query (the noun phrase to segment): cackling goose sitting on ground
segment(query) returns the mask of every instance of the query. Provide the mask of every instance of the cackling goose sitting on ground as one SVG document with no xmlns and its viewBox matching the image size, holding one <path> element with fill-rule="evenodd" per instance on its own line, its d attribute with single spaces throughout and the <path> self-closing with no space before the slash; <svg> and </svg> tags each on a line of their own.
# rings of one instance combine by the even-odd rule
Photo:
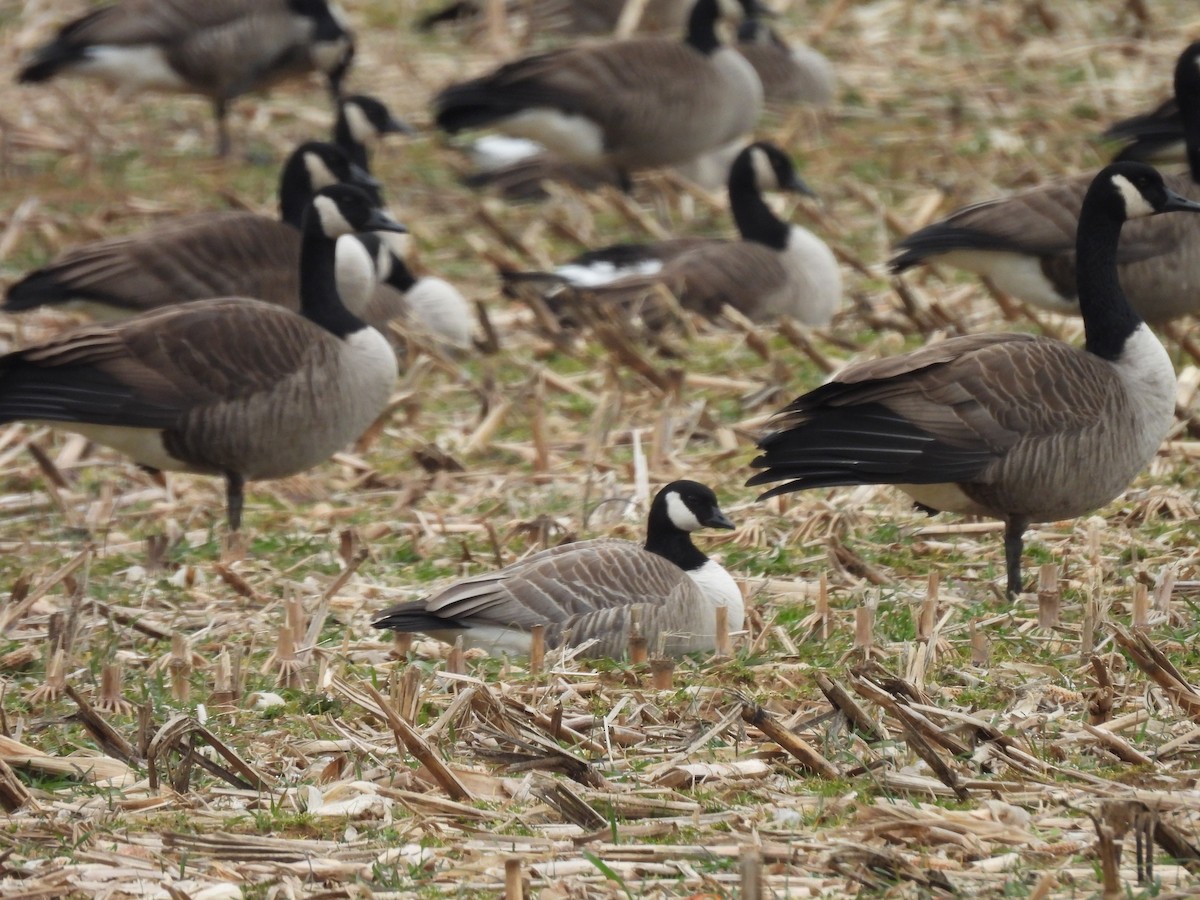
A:
<svg viewBox="0 0 1200 900">
<path fill-rule="evenodd" d="M 1051 182 L 1010 196 L 969 206 L 904 238 L 896 245 L 902 252 L 889 263 L 895 273 L 922 263 L 946 264 L 980 274 L 997 289 L 1035 305 L 1058 313 L 1079 314 L 1075 259 L 1076 229 L 1082 202 L 1092 177 L 1084 175 Z M 1147 323 L 1159 324 L 1200 309 L 1200 221 L 1187 217 L 1157 217 L 1132 221 L 1124 230 L 1117 255 L 1119 277 L 1130 304 Z M 1191 173 L 1163 176 L 1169 189 L 1200 200 L 1200 41 L 1185 49 L 1175 69 L 1175 92 L 1188 132 L 1188 151 Z"/>
<path fill-rule="evenodd" d="M 480 647 L 491 653 L 529 654 L 532 626 L 545 625 L 545 647 L 576 646 L 595 639 L 586 656 L 620 658 L 626 654 L 634 611 L 640 613 L 642 631 L 652 651 L 674 656 L 715 648 L 716 607 L 726 607 L 729 631 L 741 630 L 744 616 L 742 593 L 728 572 L 694 545 L 690 533 L 702 527 L 735 528 L 721 510 L 711 489 L 692 481 L 675 481 L 660 489 L 650 508 L 645 545 L 622 540 L 596 539 L 562 545 L 533 555 L 497 571 L 464 579 L 422 600 L 398 604 L 382 612 L 373 624 L 376 628 L 423 633 L 452 644 L 460 635 L 466 647 Z"/>
<path fill-rule="evenodd" d="M 78 246 L 9 287 L 2 309 L 6 312 L 18 312 L 56 304 L 103 321 L 123 319 L 149 310 L 193 300 L 233 296 L 251 297 L 297 309 L 299 305 L 300 224 L 311 198 L 318 189 L 345 181 L 374 192 L 378 183 L 330 143 L 308 142 L 294 150 L 281 174 L 279 193 L 281 221 L 246 211 L 209 212 L 178 217 L 141 232 Z"/>
<path fill-rule="evenodd" d="M 553 306 L 569 311 L 573 303 L 610 304 L 632 309 L 664 284 L 684 307 L 716 319 L 726 303 L 754 321 L 767 321 L 788 315 L 810 325 L 827 324 L 841 301 L 841 275 L 836 258 L 826 244 L 802 226 L 789 225 L 772 212 L 761 192 L 780 189 L 812 194 L 798 177 L 790 158 L 772 143 L 757 142 L 741 150 L 730 169 L 728 184 L 731 211 L 742 239 L 737 241 L 690 237 L 647 244 L 617 245 L 581 255 L 549 277 L 538 273 L 511 273 L 504 276 L 509 282 L 552 280 Z"/>
</svg>

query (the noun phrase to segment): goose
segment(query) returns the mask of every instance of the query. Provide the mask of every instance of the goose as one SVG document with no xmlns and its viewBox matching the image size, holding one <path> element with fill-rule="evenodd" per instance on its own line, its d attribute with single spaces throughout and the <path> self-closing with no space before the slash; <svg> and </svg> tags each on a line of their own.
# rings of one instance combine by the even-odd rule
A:
<svg viewBox="0 0 1200 900">
<path fill-rule="evenodd" d="M 363 170 L 353 165 L 337 147 L 323 142 L 305 142 L 292 152 L 281 174 L 279 192 L 281 221 L 246 211 L 209 212 L 178 217 L 139 233 L 80 245 L 10 286 L 1 310 L 12 313 L 53 304 L 104 321 L 118 320 L 153 309 L 192 300 L 241 295 L 298 309 L 299 287 L 300 224 L 314 191 L 343 181 L 374 191 L 379 184 Z"/>
<path fill-rule="evenodd" d="M 532 141 L 499 138 L 509 143 L 511 152 L 506 156 L 493 151 L 498 136 L 490 135 L 476 141 L 470 151 L 482 168 L 463 177 L 463 183 L 472 188 L 492 191 L 513 202 L 540 200 L 548 196 L 546 185 L 551 183 L 569 186 L 577 190 L 594 191 L 603 186 L 625 187 L 621 171 L 610 165 L 587 165 L 560 158 Z M 731 143 L 674 166 L 673 171 L 707 190 L 714 190 L 727 183 L 730 166 L 737 154 L 748 142 L 740 139 Z"/>
<path fill-rule="evenodd" d="M 336 185 L 318 191 L 305 218 L 301 259 L 301 314 L 253 299 L 229 298 L 165 307 L 121 322 L 83 326 L 0 357 L 0 422 L 26 421 L 61 427 L 123 453 L 145 468 L 224 476 L 226 484 L 227 518 L 231 531 L 240 529 L 245 481 L 284 477 L 316 465 L 360 435 L 384 409 L 397 373 L 396 357 L 384 337 L 345 309 L 334 283 L 335 239 L 362 230 L 399 231 L 402 227 L 376 207 L 372 197 L 352 185 Z"/>
<path fill-rule="evenodd" d="M 413 135 L 417 133 L 415 128 L 406 122 L 393 116 L 387 106 L 377 99 L 368 95 L 356 94 L 342 98 L 338 104 L 338 112 L 333 135 L 333 142 L 345 152 L 350 161 L 365 171 L 370 171 L 369 158 L 370 146 L 377 142 L 382 135 L 393 134 Z"/>
<path fill-rule="evenodd" d="M 626 5 L 627 0 L 535 0 L 531 3 L 510 1 L 507 5 L 509 11 L 518 10 L 528 14 L 531 29 L 540 32 L 557 32 L 571 34 L 608 34 L 613 32 Z M 648 0 L 638 22 L 638 30 L 645 33 L 678 31 L 686 23 L 692 0 Z M 417 23 L 418 30 L 428 31 L 440 23 L 479 19 L 483 11 L 479 0 L 458 0 L 442 8 L 424 16 Z"/>
<path fill-rule="evenodd" d="M 763 84 L 765 101 L 768 105 L 783 106 L 806 104 L 820 107 L 829 106 L 834 100 L 836 82 L 831 63 L 824 55 L 806 46 L 791 47 L 773 27 L 758 16 L 751 16 L 743 20 L 738 29 L 736 48 L 752 65 Z"/>
<path fill-rule="evenodd" d="M 1035 305 L 1059 313 L 1076 314 L 1080 312 L 1074 258 L 1076 228 L 1082 201 L 1092 178 L 1084 175 L 1055 181 L 1002 199 L 971 205 L 906 237 L 896 245 L 902 251 L 888 263 L 894 273 L 924 262 L 951 265 L 981 275 L 997 289 Z M 1124 231 L 1117 258 L 1120 281 L 1132 306 L 1149 324 L 1158 325 L 1200 309 L 1200 222 L 1178 216 L 1134 220 Z M 1187 197 L 1200 198 L 1200 41 L 1186 48 L 1175 69 L 1175 93 L 1189 134 L 1188 145 L 1191 174 L 1165 175 L 1168 188 Z"/>
<path fill-rule="evenodd" d="M 734 0 L 695 0 L 684 41 L 661 38 L 643 38 L 572 47 L 515 60 L 486 75 L 447 87 L 434 99 L 436 125 L 449 133 L 491 125 L 509 134 L 534 139 L 574 163 L 616 166 L 626 187 L 632 170 L 674 164 L 727 144 L 752 130 L 762 110 L 762 86 L 748 61 L 719 41 L 715 25 Z M 748 14 L 757 9 L 756 0 L 738 0 Z"/>
<path fill-rule="evenodd" d="M 19 83 L 40 83 L 66 73 L 95 77 L 127 94 L 146 89 L 171 90 L 201 94 L 211 100 L 218 133 L 217 154 L 225 157 L 231 149 L 226 119 L 230 100 L 286 78 L 314 70 L 326 74 L 332 94 L 338 97 L 342 80 L 353 58 L 354 42 L 340 7 L 331 0 L 123 0 L 93 11 L 61 27 L 54 39 L 38 48 L 17 74 Z"/>
<path fill-rule="evenodd" d="M 727 303 L 754 321 L 767 321 L 786 315 L 813 325 L 827 324 L 840 303 L 842 287 L 837 259 L 826 244 L 805 228 L 779 220 L 762 197 L 763 190 L 781 189 L 813 194 L 798 176 L 789 157 L 770 142 L 756 142 L 740 151 L 729 171 L 728 189 L 731 209 L 742 239 L 738 241 L 688 237 L 642 245 L 624 244 L 582 254 L 548 279 L 568 286 L 550 301 L 556 308 L 570 302 L 589 302 L 633 306 L 664 284 L 683 306 L 715 319 Z M 548 280 L 545 274 L 509 273 L 504 276 L 508 282 Z"/>
<path fill-rule="evenodd" d="M 1077 275 L 1086 340 L 1082 349 L 1048 337 L 1019 333 L 995 333 L 951 338 L 896 357 L 852 364 L 824 385 L 796 399 L 775 417 L 774 430 L 757 440 L 762 452 L 750 465 L 763 471 L 748 479 L 748 486 L 785 481 L 761 495 L 760 499 L 798 490 L 842 485 L 893 484 L 912 497 L 920 508 L 994 517 L 1003 520 L 1008 594 L 1020 593 L 1023 535 L 1029 524 L 1075 517 L 1098 509 L 1118 495 L 1155 454 L 1173 422 L 1176 385 L 1172 364 L 1163 346 L 1128 303 L 1117 276 L 1118 243 L 1125 220 L 1173 210 L 1200 212 L 1200 204 L 1171 191 L 1157 171 L 1143 164 L 1126 162 L 1109 165 L 1095 177 L 1082 203 L 1077 242 Z"/>
<path fill-rule="evenodd" d="M 1174 162 L 1186 158 L 1185 130 L 1177 101 L 1171 97 L 1149 112 L 1118 121 L 1103 132 L 1102 138 L 1123 144 L 1114 161 L 1129 160 L 1147 162 Z"/>
<path fill-rule="evenodd" d="M 372 269 L 379 286 L 362 287 L 356 293 L 364 299 L 346 303 L 367 323 L 381 329 L 391 320 L 403 318 L 440 342 L 456 349 L 467 349 L 473 345 L 474 316 L 471 306 L 458 289 L 443 279 L 433 276 L 416 277 L 401 257 L 394 252 L 393 242 L 376 233 L 365 233 L 341 240 L 358 240 L 373 261 Z M 339 292 L 344 298 L 350 288 L 346 287 L 354 278 L 352 272 L 338 278 Z M 347 259 L 347 268 L 358 268 L 352 259 Z"/>
<path fill-rule="evenodd" d="M 674 657 L 715 647 L 716 607 L 726 607 L 729 631 L 741 630 L 744 617 L 742 594 L 730 574 L 693 544 L 690 533 L 702 527 L 729 529 L 736 527 L 721 510 L 712 489 L 696 482 L 683 480 L 670 483 L 657 492 L 649 511 L 645 545 L 618 539 L 593 539 L 547 549 L 497 571 L 466 578 L 422 600 L 402 603 L 381 612 L 372 624 L 375 628 L 422 633 L 451 644 L 461 635 L 465 646 L 494 653 L 529 654 L 532 626 L 544 624 L 546 647 L 573 646 L 596 640 L 585 652 L 590 657 L 622 658 L 627 648 L 632 615 L 638 611 L 648 645 Z"/>
</svg>

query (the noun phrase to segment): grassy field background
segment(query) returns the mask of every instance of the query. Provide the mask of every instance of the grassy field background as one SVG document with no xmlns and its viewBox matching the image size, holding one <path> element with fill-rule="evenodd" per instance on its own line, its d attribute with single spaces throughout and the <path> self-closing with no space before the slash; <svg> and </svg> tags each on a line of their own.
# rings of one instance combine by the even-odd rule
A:
<svg viewBox="0 0 1200 900">
<path fill-rule="evenodd" d="M 500 349 L 456 359 L 400 334 L 405 356 L 391 416 L 372 439 L 302 476 L 248 488 L 245 559 L 223 555 L 223 488 L 215 479 L 171 477 L 166 488 L 117 456 L 69 435 L 18 425 L 0 427 L 0 654 L 0 886 L 3 897 L 228 897 L 497 896 L 523 881 L 541 898 L 628 896 L 1187 896 L 1200 889 L 1200 690 L 1196 503 L 1197 391 L 1194 322 L 1181 322 L 1170 342 L 1180 376 L 1180 421 L 1159 455 L 1125 495 L 1094 516 L 1030 530 L 1025 572 L 1046 571 L 1043 595 L 1004 600 L 1000 524 L 922 515 L 886 487 L 814 492 L 760 505 L 743 486 L 754 435 L 768 414 L 849 360 L 895 353 L 939 333 L 1020 328 L 1080 339 L 1080 323 L 998 303 L 972 278 L 919 272 L 899 294 L 882 269 L 895 237 L 963 203 L 1101 164 L 1103 125 L 1165 98 L 1177 52 L 1200 32 L 1200 12 L 1188 1 L 782 2 L 781 30 L 833 59 L 841 84 L 834 109 L 771 114 L 759 131 L 788 149 L 822 199 L 780 205 L 838 249 L 847 281 L 845 309 L 829 330 L 690 326 L 658 348 L 589 338 L 557 345 L 538 331 L 527 307 L 500 296 L 493 261 L 541 267 L 588 246 L 664 233 L 730 234 L 724 200 L 657 174 L 639 178 L 632 198 L 561 192 L 542 205 L 508 206 L 459 186 L 464 156 L 429 130 L 428 96 L 451 79 L 486 69 L 524 42 L 497 48 L 482 35 L 412 33 L 413 0 L 347 0 L 360 43 L 351 89 L 377 95 L 424 133 L 388 143 L 373 158 L 396 216 L 413 230 L 417 267 L 453 280 L 485 307 Z M 18 61 L 82 4 L 48 0 L 0 3 L 0 288 L 74 243 L 145 228 L 173 214 L 234 206 L 274 213 L 276 169 L 295 141 L 326 135 L 332 119 L 319 82 L 296 83 L 234 105 L 235 157 L 214 161 L 208 105 L 192 97 L 117 98 L 81 80 L 25 89 L 12 84 Z M 459 657 L 432 641 L 401 650 L 369 626 L 373 611 L 570 536 L 640 536 L 644 509 L 626 510 L 641 452 L 653 487 L 682 476 L 712 484 L 739 530 L 700 539 L 745 586 L 750 624 L 728 656 L 680 662 L 668 688 L 643 667 L 552 658 L 536 673 L 523 662 Z M 52 334 L 71 320 L 49 313 L 0 320 L 0 347 Z"/>
</svg>

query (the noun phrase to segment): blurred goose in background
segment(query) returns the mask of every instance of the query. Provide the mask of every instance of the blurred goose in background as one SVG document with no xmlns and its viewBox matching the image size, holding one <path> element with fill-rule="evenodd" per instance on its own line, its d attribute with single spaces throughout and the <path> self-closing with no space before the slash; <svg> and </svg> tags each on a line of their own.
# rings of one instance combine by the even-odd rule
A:
<svg viewBox="0 0 1200 900">
<path fill-rule="evenodd" d="M 921 263 L 950 265 L 983 276 L 994 288 L 1037 306 L 1059 313 L 1079 314 L 1075 251 L 1079 212 L 1092 177 L 1083 175 L 1056 181 L 1003 198 L 971 205 L 902 239 L 896 246 L 901 252 L 890 261 L 891 270 L 898 273 Z M 1200 309 L 1200 220 L 1190 217 L 1157 217 L 1133 221 L 1124 231 L 1117 255 L 1119 278 L 1131 305 L 1146 322 L 1159 324 Z M 1200 199 L 1200 41 L 1190 45 L 1179 58 L 1174 77 L 1175 96 L 1186 128 L 1190 174 L 1165 175 L 1166 186 L 1179 194 Z"/>
<path fill-rule="evenodd" d="M 507 0 L 506 11 L 528 14 L 528 29 L 538 33 L 553 32 L 572 34 L 610 34 L 614 31 L 628 0 Z M 644 33 L 677 32 L 686 22 L 693 0 L 647 0 L 637 23 L 637 30 Z M 459 0 L 418 19 L 417 30 L 429 30 L 441 23 L 480 20 L 483 14 L 482 0 Z"/>
<path fill-rule="evenodd" d="M 387 106 L 377 99 L 367 95 L 357 94 L 342 98 L 338 103 L 338 115 L 334 126 L 333 141 L 353 163 L 366 171 L 370 171 L 369 150 L 386 134 L 416 135 L 416 129 L 406 122 L 393 116 Z"/>
<path fill-rule="evenodd" d="M 787 106 L 802 104 L 824 107 L 833 103 L 836 89 L 836 81 L 831 63 L 824 55 L 806 46 L 791 47 L 771 25 L 757 15 L 744 19 L 738 29 L 736 48 L 753 66 L 763 85 L 765 102 L 770 106 Z"/>
<path fill-rule="evenodd" d="M 1122 147 L 1114 159 L 1161 163 L 1178 161 L 1186 159 L 1186 143 L 1184 126 L 1177 101 L 1173 97 L 1164 101 L 1153 110 L 1115 123 L 1103 132 L 1102 137 L 1107 140 L 1120 143 Z"/>
<path fill-rule="evenodd" d="M 64 74 L 94 77 L 118 89 L 124 95 L 147 89 L 170 90 L 201 94 L 211 100 L 218 133 L 217 155 L 226 156 L 231 146 L 226 121 L 229 101 L 243 94 L 258 90 L 289 77 L 317 70 L 327 76 L 331 93 L 336 97 L 353 56 L 354 42 L 340 7 L 331 0 L 126 0 L 95 10 L 61 27 L 55 38 L 38 49 L 17 74 L 20 83 L 39 83 Z"/>
<path fill-rule="evenodd" d="M 458 289 L 441 278 L 430 276 L 416 277 L 401 257 L 394 252 L 392 240 L 376 233 L 358 234 L 353 239 L 363 244 L 374 263 L 373 270 L 378 282 L 360 305 L 346 304 L 368 323 L 382 330 L 388 322 L 402 318 L 440 343 L 458 349 L 468 349 L 473 345 L 474 315 L 472 307 Z M 349 273 L 339 277 L 339 286 L 348 283 L 353 276 Z M 347 288 L 340 286 L 340 291 L 345 299 Z"/>
<path fill-rule="evenodd" d="M 302 217 L 315 191 L 341 182 L 352 183 L 374 192 L 378 184 L 368 173 L 350 163 L 344 153 L 332 144 L 308 141 L 293 151 L 281 173 L 279 193 L 281 220 L 246 211 L 208 212 L 173 218 L 139 233 L 77 246 L 9 287 L 2 310 L 16 312 L 54 304 L 104 320 L 120 319 L 149 310 L 193 300 L 232 296 L 251 297 L 295 309 L 299 308 L 299 267 Z"/>
<path fill-rule="evenodd" d="M 583 655 L 621 659 L 627 652 L 632 618 L 637 615 L 651 651 L 676 656 L 715 648 L 717 607 L 726 607 L 729 632 L 741 630 L 745 613 L 741 591 L 728 572 L 694 545 L 690 533 L 702 527 L 735 528 L 720 508 L 712 489 L 692 481 L 675 481 L 661 489 L 650 506 L 645 545 L 617 539 L 596 539 L 561 545 L 533 555 L 497 571 L 464 579 L 422 600 L 399 604 L 384 611 L 373 623 L 375 628 L 422 633 L 451 644 L 461 635 L 466 647 L 478 647 L 495 654 L 529 655 L 533 625 L 545 625 L 545 647 L 576 646 L 595 640 Z"/>
<path fill-rule="evenodd" d="M 490 74 L 449 86 L 437 95 L 433 104 L 437 126 L 450 133 L 491 126 L 506 133 L 538 141 L 571 162 L 617 168 L 626 187 L 632 170 L 675 164 L 730 143 L 753 129 L 762 111 L 762 86 L 748 61 L 718 40 L 717 21 L 737 8 L 731 0 L 695 0 L 683 42 L 662 38 L 645 38 L 584 45 L 531 56 L 504 65 Z M 739 0 L 747 15 L 757 9 L 756 0 Z"/>
<path fill-rule="evenodd" d="M 349 185 L 334 185 L 317 193 L 304 219 L 300 314 L 256 300 L 233 298 L 174 305 L 117 323 L 84 326 L 0 357 L 0 422 L 29 421 L 65 428 L 125 454 L 145 468 L 224 476 L 226 482 L 228 523 L 232 531 L 240 528 L 244 482 L 293 475 L 321 462 L 359 436 L 381 414 L 398 373 L 394 354 L 384 337 L 346 310 L 336 290 L 336 239 L 359 230 L 401 230 L 364 191 Z"/>
<path fill-rule="evenodd" d="M 549 281 L 553 286 L 546 300 L 569 314 L 572 303 L 634 307 L 664 284 L 684 307 L 716 319 L 727 303 L 755 322 L 790 316 L 808 324 L 827 324 L 841 302 L 842 282 L 837 260 L 827 245 L 805 228 L 784 222 L 769 208 L 762 195 L 765 190 L 784 190 L 813 195 L 797 174 L 791 159 L 772 143 L 757 142 L 740 151 L 730 170 L 728 185 L 730 207 L 742 240 L 688 237 L 645 244 L 623 244 L 585 253 L 553 273 L 506 273 L 509 283 Z"/>
<path fill-rule="evenodd" d="M 895 484 L 929 512 L 948 511 L 1003 519 L 1008 593 L 1020 593 L 1023 535 L 1030 523 L 1072 518 L 1096 510 L 1121 493 L 1155 454 L 1174 421 L 1176 383 L 1170 357 L 1127 301 L 1117 277 L 1118 244 L 1125 221 L 1172 210 L 1200 212 L 1200 204 L 1172 192 L 1154 169 L 1139 163 L 1116 163 L 1099 172 L 1083 200 L 1078 228 L 1076 268 L 1086 340 L 1084 348 L 1025 333 L 971 335 L 946 339 L 900 356 L 851 364 L 825 384 L 798 398 L 776 416 L 774 430 L 757 441 L 762 453 L 750 465 L 765 470 L 748 479 L 748 486 L 784 481 L 759 499 L 804 489 L 867 484 Z"/>
</svg>

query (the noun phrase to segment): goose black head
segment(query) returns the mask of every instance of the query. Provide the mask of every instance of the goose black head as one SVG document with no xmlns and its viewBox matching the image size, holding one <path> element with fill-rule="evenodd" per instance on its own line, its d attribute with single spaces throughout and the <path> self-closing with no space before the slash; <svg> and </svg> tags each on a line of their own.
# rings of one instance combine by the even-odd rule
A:
<svg viewBox="0 0 1200 900">
<path fill-rule="evenodd" d="M 666 485 L 657 494 L 652 505 L 650 517 L 652 521 L 668 522 L 680 531 L 691 532 L 703 527 L 730 529 L 737 527 L 720 509 L 715 493 L 705 485 L 689 480 L 679 480 Z"/>
<path fill-rule="evenodd" d="M 332 238 L 363 231 L 407 233 L 407 229 L 380 208 L 372 197 L 361 189 L 349 184 L 341 184 L 321 189 L 312 199 L 309 216 L 315 216 L 321 230 L 327 237 Z"/>
<path fill-rule="evenodd" d="M 360 144 L 367 143 L 384 134 L 399 134 L 412 135 L 417 133 L 416 129 L 406 122 L 393 116 L 385 104 L 372 96 L 357 94 L 343 98 L 339 105 L 339 130 L 344 125 L 350 136 Z"/>
<path fill-rule="evenodd" d="M 344 12 L 334 0 L 289 0 L 289 6 L 296 13 L 312 20 L 313 28 L 312 60 L 317 68 L 327 76 L 331 93 L 335 98 L 340 96 L 342 82 L 352 63 L 355 52 L 354 36 L 348 25 L 348 21 Z"/>
<path fill-rule="evenodd" d="M 759 191 L 782 190 L 798 193 L 815 198 L 815 192 L 800 178 L 792 161 L 780 148 L 770 142 L 762 141 L 749 145 L 743 152 L 747 156 L 753 172 L 755 183 Z"/>
<path fill-rule="evenodd" d="M 1200 212 L 1200 203 L 1184 197 L 1167 187 L 1160 173 L 1151 166 L 1136 162 L 1119 162 L 1110 165 L 1101 171 L 1093 181 L 1093 188 L 1102 189 L 1106 185 L 1119 196 L 1125 219 L 1137 218 L 1170 211 L 1185 211 Z"/>
</svg>

